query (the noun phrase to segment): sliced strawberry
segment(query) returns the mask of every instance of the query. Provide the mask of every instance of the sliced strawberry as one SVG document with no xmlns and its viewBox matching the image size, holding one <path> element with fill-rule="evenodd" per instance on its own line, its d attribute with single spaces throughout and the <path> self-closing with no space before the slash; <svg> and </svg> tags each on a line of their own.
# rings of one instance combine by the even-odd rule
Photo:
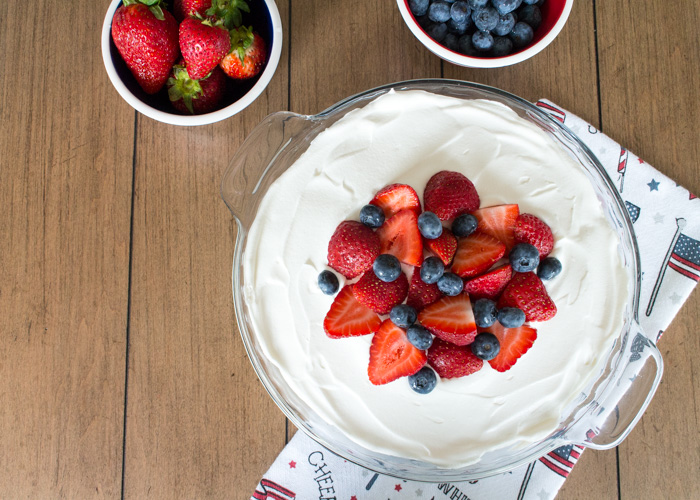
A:
<svg viewBox="0 0 700 500">
<path fill-rule="evenodd" d="M 528 243 L 536 247 L 540 254 L 540 259 L 544 258 L 552 251 L 554 244 L 554 239 L 551 228 L 539 218 L 531 214 L 525 213 L 518 216 L 514 229 L 514 238 L 517 243 Z"/>
<path fill-rule="evenodd" d="M 431 240 L 424 240 L 424 243 L 431 252 L 441 259 L 446 267 L 451 263 L 457 248 L 457 239 L 449 229 L 443 228 L 442 234 L 438 238 Z"/>
<path fill-rule="evenodd" d="M 346 285 L 338 294 L 335 298 L 324 320 L 324 330 L 329 337 L 333 339 L 364 335 L 376 332 L 380 328 L 381 320 L 377 314 L 357 301 L 353 294 L 352 285 Z"/>
<path fill-rule="evenodd" d="M 516 273 L 505 288 L 498 302 L 498 308 L 509 307 L 517 307 L 524 311 L 526 316 L 526 321 L 545 321 L 550 319 L 556 315 L 557 310 L 556 306 L 548 294 L 544 285 L 538 276 L 533 272 L 526 273 Z"/>
<path fill-rule="evenodd" d="M 458 346 L 450 343 L 436 337 L 428 351 L 427 358 L 430 365 L 442 379 L 458 378 L 469 375 L 478 371 L 483 367 L 483 361 L 474 355 L 469 346 Z"/>
<path fill-rule="evenodd" d="M 421 212 L 421 205 L 420 200 L 416 192 L 411 186 L 403 184 L 391 184 L 381 189 L 369 203 L 381 207 L 387 220 L 397 213 L 406 209 L 412 210 L 418 218 Z"/>
<path fill-rule="evenodd" d="M 414 270 L 412 278 L 409 287 L 407 302 L 408 305 L 419 311 L 438 300 L 442 295 L 436 283 L 431 284 L 427 284 L 423 282 L 420 276 L 420 268 L 416 267 Z"/>
<path fill-rule="evenodd" d="M 477 231 L 483 232 L 492 236 L 505 244 L 508 252 L 514 245 L 514 229 L 519 213 L 519 206 L 515 204 L 509 205 L 501 205 L 479 209 L 472 214 L 477 218 L 478 222 Z"/>
<path fill-rule="evenodd" d="M 503 243 L 491 236 L 480 232 L 475 232 L 464 238 L 459 238 L 457 250 L 452 265 L 452 272 L 463 278 L 477 276 L 486 271 L 505 254 L 506 248 Z"/>
<path fill-rule="evenodd" d="M 358 276 L 371 267 L 374 261 L 380 252 L 380 244 L 378 236 L 371 229 L 357 221 L 343 221 L 336 229 L 329 242 L 328 251 L 328 262 L 331 267 L 346 277 L 351 279 Z"/>
<path fill-rule="evenodd" d="M 485 298 L 496 301 L 512 277 L 513 272 L 511 266 L 507 264 L 482 275 L 465 282 L 464 289 L 470 296 L 470 300 L 475 301 L 481 298 Z"/>
<path fill-rule="evenodd" d="M 398 258 L 403 263 L 415 266 L 420 266 L 423 258 L 423 248 L 421 235 L 418 226 L 416 214 L 412 210 L 408 209 L 399 212 L 385 222 L 376 232 L 380 241 L 380 253 L 386 253 L 391 254 Z"/>
<path fill-rule="evenodd" d="M 368 269 L 353 287 L 353 292 L 356 299 L 362 304 L 379 314 L 388 314 L 394 306 L 400 304 L 407 296 L 409 285 L 405 274 L 401 273 L 397 279 L 391 282 L 386 282 L 379 280 L 372 269 Z"/>
<path fill-rule="evenodd" d="M 434 212 L 441 220 L 446 221 L 466 212 L 471 212 L 479 208 L 480 200 L 477 192 L 472 182 L 461 173 L 452 171 L 440 171 L 431 177 L 424 190 L 424 203 L 426 211 Z"/>
<path fill-rule="evenodd" d="M 425 365 L 427 358 L 425 352 L 414 347 L 409 341 L 404 330 L 394 325 L 392 321 L 387 318 L 381 325 L 378 331 L 374 334 L 370 348 L 368 374 L 370 382 L 375 385 L 382 385 L 393 381 L 401 377 L 413 375 Z"/>
<path fill-rule="evenodd" d="M 467 345 L 473 341 L 477 333 L 476 326 L 470 300 L 466 293 L 462 293 L 456 296 L 446 296 L 424 308 L 418 315 L 418 322 L 436 336 L 455 345 Z"/>
<path fill-rule="evenodd" d="M 498 338 L 500 345 L 500 350 L 498 355 L 493 359 L 489 361 L 490 365 L 497 371 L 502 372 L 509 370 L 524 353 L 528 351 L 533 344 L 537 337 L 537 330 L 526 324 L 516 328 L 505 328 L 497 322 L 490 327 L 482 330 L 492 333 Z"/>
</svg>

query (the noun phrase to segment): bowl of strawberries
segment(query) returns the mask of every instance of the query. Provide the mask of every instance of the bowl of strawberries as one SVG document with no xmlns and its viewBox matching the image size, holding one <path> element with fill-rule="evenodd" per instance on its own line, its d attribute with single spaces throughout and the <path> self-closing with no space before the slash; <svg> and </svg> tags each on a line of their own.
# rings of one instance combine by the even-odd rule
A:
<svg viewBox="0 0 700 500">
<path fill-rule="evenodd" d="M 210 124 L 237 114 L 255 100 L 268 85 L 276 69 L 281 54 L 282 36 L 281 20 L 274 0 L 192 0 L 175 0 L 171 8 L 161 0 L 113 0 L 106 14 L 102 32 L 102 53 L 106 71 L 115 89 L 134 109 L 151 118 L 168 124 L 188 126 Z"/>
</svg>

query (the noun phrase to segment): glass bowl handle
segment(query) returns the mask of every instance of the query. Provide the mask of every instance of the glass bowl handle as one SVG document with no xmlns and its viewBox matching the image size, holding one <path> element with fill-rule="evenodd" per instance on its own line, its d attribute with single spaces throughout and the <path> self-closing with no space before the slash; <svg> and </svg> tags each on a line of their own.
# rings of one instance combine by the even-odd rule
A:
<svg viewBox="0 0 700 500">
<path fill-rule="evenodd" d="M 635 322 L 630 331 L 631 339 L 627 342 L 621 361 L 627 364 L 616 379 L 612 381 L 599 398 L 593 409 L 574 427 L 581 430 L 580 435 L 571 437 L 573 442 L 589 448 L 600 449 L 610 449 L 620 444 L 628 435 L 637 423 L 649 404 L 659 384 L 663 370 L 663 361 L 657 346 L 643 334 L 640 326 Z"/>
</svg>

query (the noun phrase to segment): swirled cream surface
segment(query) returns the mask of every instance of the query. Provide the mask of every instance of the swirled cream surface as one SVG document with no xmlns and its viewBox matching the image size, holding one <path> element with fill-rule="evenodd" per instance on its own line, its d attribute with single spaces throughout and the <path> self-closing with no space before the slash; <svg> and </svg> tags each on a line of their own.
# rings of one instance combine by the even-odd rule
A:
<svg viewBox="0 0 700 500">
<path fill-rule="evenodd" d="M 608 353 L 623 324 L 623 311 L 628 298 L 628 278 L 618 253 L 618 239 L 608 223 L 590 182 L 558 144 L 506 107 L 491 101 L 466 101 L 419 91 L 391 92 L 350 113 L 314 138 L 307 151 L 268 189 L 249 233 L 243 257 L 245 283 L 244 296 L 264 355 L 277 366 L 292 390 L 329 424 L 343 431 L 348 438 L 373 451 L 426 461 L 442 467 L 458 467 L 476 462 L 485 452 L 505 446 L 524 446 L 543 439 L 558 427 L 563 410 L 600 371 L 600 359 Z M 332 340 L 325 335 L 322 324 L 334 298 L 321 293 L 316 276 L 327 267 L 327 244 L 337 225 L 345 219 L 359 220 L 359 211 L 384 185 L 397 182 L 412 185 L 421 198 L 428 179 L 439 170 L 461 171 L 475 184 L 483 207 L 517 202 L 522 212 L 535 214 L 551 226 L 555 239 L 554 255 L 563 263 L 563 273 L 545 284 L 559 311 L 550 322 L 532 323 L 539 335 L 532 348 L 508 372 L 498 373 L 487 362 L 479 372 L 460 379 L 442 380 L 427 396 L 412 392 L 405 377 L 380 387 L 370 384 L 367 373 L 371 336 Z"/>
</svg>

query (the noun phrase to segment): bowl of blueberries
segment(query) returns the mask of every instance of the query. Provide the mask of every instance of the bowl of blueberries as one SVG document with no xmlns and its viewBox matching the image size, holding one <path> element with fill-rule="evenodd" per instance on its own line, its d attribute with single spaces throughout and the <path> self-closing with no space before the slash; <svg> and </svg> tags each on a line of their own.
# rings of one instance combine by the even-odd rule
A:
<svg viewBox="0 0 700 500">
<path fill-rule="evenodd" d="M 467 67 L 488 68 L 508 66 L 525 60 L 535 55 L 552 42 L 562 29 L 571 11 L 573 0 L 397 0 L 398 6 L 404 20 L 416 38 L 432 52 L 443 59 L 454 64 Z"/>
</svg>

